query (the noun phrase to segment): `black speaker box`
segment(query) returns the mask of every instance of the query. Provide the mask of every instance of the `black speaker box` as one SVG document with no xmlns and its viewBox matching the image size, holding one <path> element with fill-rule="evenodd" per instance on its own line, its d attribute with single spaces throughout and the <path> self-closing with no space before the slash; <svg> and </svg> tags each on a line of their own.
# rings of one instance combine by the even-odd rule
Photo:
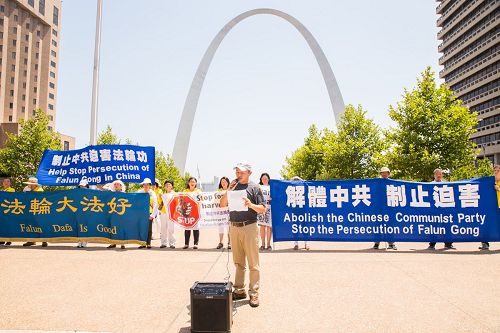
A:
<svg viewBox="0 0 500 333">
<path fill-rule="evenodd" d="M 191 309 L 190 307 L 191 317 L 191 332 L 201 333 L 206 332 L 231 332 L 232 320 L 232 282 L 200 282 L 196 281 L 190 289 Z"/>
</svg>

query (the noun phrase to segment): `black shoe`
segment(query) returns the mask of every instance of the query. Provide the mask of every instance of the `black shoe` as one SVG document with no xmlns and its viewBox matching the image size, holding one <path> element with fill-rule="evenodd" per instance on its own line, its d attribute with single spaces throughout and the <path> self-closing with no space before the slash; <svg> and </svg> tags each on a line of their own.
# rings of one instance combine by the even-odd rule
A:
<svg viewBox="0 0 500 333">
<path fill-rule="evenodd" d="M 151 249 L 153 247 L 151 245 L 147 245 L 146 247 L 147 249 Z"/>
<path fill-rule="evenodd" d="M 435 246 L 431 245 L 429 245 L 427 249 L 428 250 L 435 250 Z"/>
<path fill-rule="evenodd" d="M 376 245 L 373 245 L 372 249 L 377 250 L 379 249 L 379 245 L 378 244 L 374 244 Z"/>
<path fill-rule="evenodd" d="M 223 244 L 221 243 L 219 243 L 216 248 L 217 249 L 222 249 L 223 248 Z"/>
<path fill-rule="evenodd" d="M 196 243 L 193 247 L 193 249 L 196 249 L 194 250 L 198 249 L 198 245 Z"/>
<path fill-rule="evenodd" d="M 13 243 L 11 242 L 7 242 L 6 241 L 5 246 L 9 246 Z"/>
<path fill-rule="evenodd" d="M 125 249 L 125 245 L 121 245 L 121 249 Z"/>
<path fill-rule="evenodd" d="M 46 242 L 42 242 L 42 247 L 47 247 L 48 245 L 48 243 Z"/>
<path fill-rule="evenodd" d="M 6 243 L 2 241 L 1 243 L 0 241 L 0 245 L 4 245 Z"/>
<path fill-rule="evenodd" d="M 231 244 L 228 244 L 227 247 L 228 250 L 231 250 Z"/>
<path fill-rule="evenodd" d="M 183 246 L 182 250 L 183 249 L 188 249 L 188 247 L 190 246 L 187 245 Z"/>
<path fill-rule="evenodd" d="M 142 245 L 137 248 L 139 249 L 143 249 L 147 247 L 144 245 Z"/>
<path fill-rule="evenodd" d="M 27 242 L 23 244 L 24 247 L 31 246 L 35 245 L 37 243 L 33 242 Z"/>
<path fill-rule="evenodd" d="M 175 246 L 174 245 L 170 245 L 170 249 L 175 249 Z"/>
<path fill-rule="evenodd" d="M 483 245 L 478 248 L 480 250 L 489 251 L 489 245 Z"/>
<path fill-rule="evenodd" d="M 112 244 L 107 247 L 108 248 L 116 248 L 116 244 Z"/>
<path fill-rule="evenodd" d="M 160 248 L 166 248 L 168 246 L 164 245 L 161 245 Z"/>
<path fill-rule="evenodd" d="M 232 296 L 233 300 L 237 300 L 246 299 L 247 297 L 246 293 L 242 292 L 244 293 L 237 293 L 233 291 L 232 294 Z"/>
<path fill-rule="evenodd" d="M 391 245 L 389 245 L 388 248 L 390 250 L 397 250 L 397 247 L 393 244 Z"/>
<path fill-rule="evenodd" d="M 445 245 L 444 250 L 456 250 L 456 248 L 452 245 L 448 245 L 450 246 L 446 246 Z"/>
</svg>

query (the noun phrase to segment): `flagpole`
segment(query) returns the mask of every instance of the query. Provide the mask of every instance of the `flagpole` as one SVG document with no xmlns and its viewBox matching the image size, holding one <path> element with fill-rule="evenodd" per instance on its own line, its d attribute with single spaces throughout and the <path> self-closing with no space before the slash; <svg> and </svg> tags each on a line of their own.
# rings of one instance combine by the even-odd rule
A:
<svg viewBox="0 0 500 333">
<path fill-rule="evenodd" d="M 101 38 L 102 14 L 102 0 L 97 0 L 96 30 L 95 39 L 94 59 L 93 74 L 92 98 L 91 111 L 90 138 L 90 144 L 94 146 L 97 142 L 97 124 L 98 102 L 99 75 L 100 50 Z"/>
</svg>

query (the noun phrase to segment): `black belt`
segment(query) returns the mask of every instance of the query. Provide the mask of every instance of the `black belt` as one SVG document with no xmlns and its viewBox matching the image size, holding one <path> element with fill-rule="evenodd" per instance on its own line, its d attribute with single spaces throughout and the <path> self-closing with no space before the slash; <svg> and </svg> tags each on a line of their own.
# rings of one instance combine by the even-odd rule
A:
<svg viewBox="0 0 500 333">
<path fill-rule="evenodd" d="M 235 222 L 231 222 L 231 225 L 235 227 L 242 227 L 244 226 L 253 224 L 257 222 L 258 221 L 255 220 L 251 221 Z"/>
</svg>

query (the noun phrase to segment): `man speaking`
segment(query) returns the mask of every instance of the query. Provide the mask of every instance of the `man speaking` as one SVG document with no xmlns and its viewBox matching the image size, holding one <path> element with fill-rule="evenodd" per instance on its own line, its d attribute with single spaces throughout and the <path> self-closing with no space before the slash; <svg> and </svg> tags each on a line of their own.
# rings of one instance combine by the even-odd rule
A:
<svg viewBox="0 0 500 333">
<path fill-rule="evenodd" d="M 260 186 L 250 181 L 249 178 L 252 172 L 252 168 L 250 164 L 246 162 L 242 162 L 237 164 L 234 168 L 236 175 L 236 179 L 232 181 L 227 191 L 220 201 L 221 208 L 229 206 L 230 236 L 232 244 L 233 259 L 236 269 L 233 297 L 234 300 L 242 299 L 246 299 L 245 286 L 245 281 L 246 261 L 248 261 L 249 271 L 249 286 L 250 306 L 255 307 L 259 306 L 259 302 L 258 293 L 260 280 L 259 261 L 259 229 L 257 223 L 257 214 L 264 213 L 266 209 L 264 196 L 261 191 Z"/>
</svg>

